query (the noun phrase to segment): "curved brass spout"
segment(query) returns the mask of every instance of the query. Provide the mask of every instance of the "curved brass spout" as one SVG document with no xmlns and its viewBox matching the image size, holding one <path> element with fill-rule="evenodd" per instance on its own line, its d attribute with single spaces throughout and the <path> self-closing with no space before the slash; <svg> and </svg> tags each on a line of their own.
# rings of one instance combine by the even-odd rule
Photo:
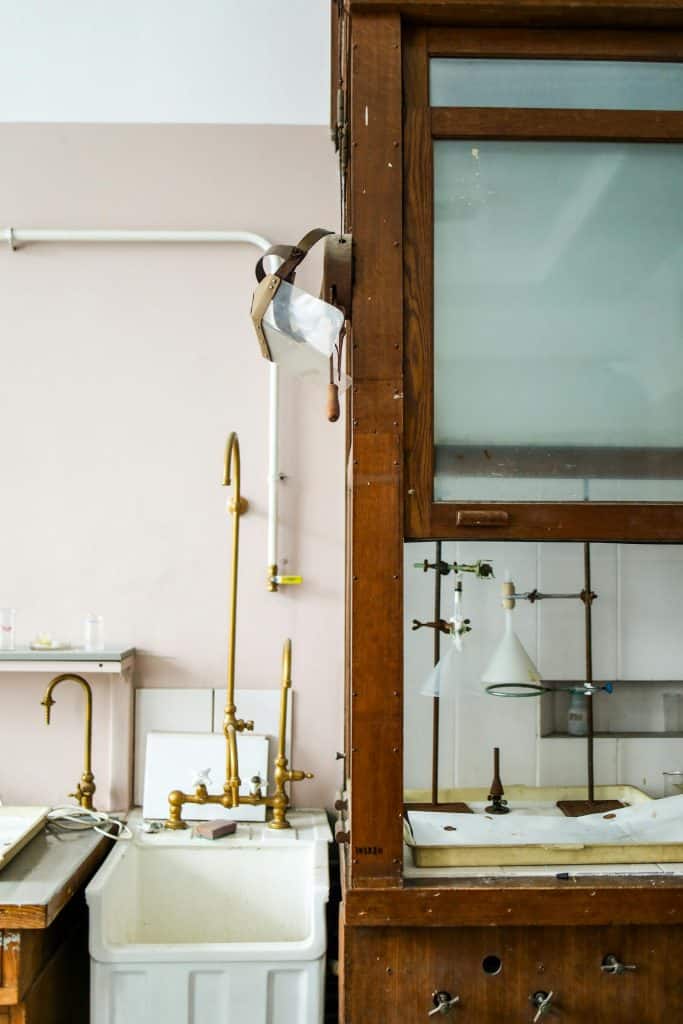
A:
<svg viewBox="0 0 683 1024">
<path fill-rule="evenodd" d="M 223 486 L 233 486 L 233 495 L 227 507 L 233 518 L 232 539 L 232 562 L 230 596 L 229 631 L 226 698 L 223 726 L 223 730 L 226 740 L 226 775 L 224 792 L 232 795 L 234 807 L 239 803 L 239 790 L 240 784 L 236 738 L 236 732 L 253 729 L 253 722 L 247 722 L 236 718 L 236 709 L 234 697 L 237 595 L 239 546 L 239 518 L 248 510 L 248 503 L 241 495 L 241 464 L 239 438 L 235 432 L 231 432 L 227 438 L 224 459 Z"/>
<path fill-rule="evenodd" d="M 92 690 L 89 683 L 80 675 L 69 673 L 64 673 L 53 678 L 48 685 L 43 699 L 40 704 L 46 708 L 46 724 L 50 725 L 51 708 L 55 703 L 52 694 L 54 690 L 61 682 L 70 680 L 79 684 L 85 690 L 86 700 L 84 759 L 83 773 L 74 793 L 68 795 L 77 799 L 81 807 L 89 810 L 93 809 L 93 796 L 96 789 L 94 777 L 92 770 Z"/>
</svg>

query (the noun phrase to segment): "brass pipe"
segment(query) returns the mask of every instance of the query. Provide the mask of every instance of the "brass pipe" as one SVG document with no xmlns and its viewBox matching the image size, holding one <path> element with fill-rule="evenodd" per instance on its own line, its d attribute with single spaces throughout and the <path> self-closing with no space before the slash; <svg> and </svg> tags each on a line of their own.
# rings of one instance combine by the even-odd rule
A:
<svg viewBox="0 0 683 1024">
<path fill-rule="evenodd" d="M 286 729 L 287 719 L 288 692 L 291 688 L 291 639 L 287 638 L 283 647 L 282 664 L 281 692 L 278 745 L 278 758 L 285 758 L 285 752 Z"/>
<path fill-rule="evenodd" d="M 236 708 L 234 698 L 237 595 L 239 555 L 239 518 L 248 510 L 248 503 L 241 495 L 241 464 L 239 438 L 235 432 L 231 432 L 226 440 L 222 485 L 234 487 L 232 497 L 228 504 L 228 509 L 232 517 L 232 562 L 230 588 L 228 656 L 227 663 L 226 703 L 224 715 L 223 729 L 226 740 L 226 777 L 224 791 L 230 790 L 234 796 L 238 796 L 240 783 L 235 731 L 253 730 L 253 722 L 245 722 L 236 718 Z"/>
<path fill-rule="evenodd" d="M 84 689 L 86 697 L 85 731 L 84 744 L 84 765 L 82 775 L 75 792 L 68 795 L 77 799 L 81 807 L 93 811 L 93 796 L 96 789 L 94 775 L 92 771 L 92 690 L 90 684 L 80 675 L 69 673 L 64 673 L 53 678 L 48 685 L 41 705 L 45 707 L 46 719 L 46 724 L 50 726 L 51 710 L 52 706 L 56 703 L 52 696 L 53 691 L 61 682 L 69 680 L 77 683 Z"/>
</svg>

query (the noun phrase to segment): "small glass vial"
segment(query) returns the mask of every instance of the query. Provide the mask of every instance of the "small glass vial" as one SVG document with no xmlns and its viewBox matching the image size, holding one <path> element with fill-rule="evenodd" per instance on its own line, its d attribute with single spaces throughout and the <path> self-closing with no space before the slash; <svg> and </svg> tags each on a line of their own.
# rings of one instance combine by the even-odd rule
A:
<svg viewBox="0 0 683 1024">
<path fill-rule="evenodd" d="M 12 608 L 0 608 L 0 650 L 9 651 L 15 650 L 15 635 L 16 609 Z"/>
<path fill-rule="evenodd" d="M 571 693 L 570 705 L 569 703 L 567 730 L 569 735 L 578 736 L 586 736 L 588 731 L 587 710 L 587 699 L 585 695 L 579 692 Z"/>
<path fill-rule="evenodd" d="M 90 613 L 84 619 L 83 627 L 84 649 L 87 651 L 99 652 L 105 650 L 104 637 L 104 628 L 103 617 Z"/>
</svg>

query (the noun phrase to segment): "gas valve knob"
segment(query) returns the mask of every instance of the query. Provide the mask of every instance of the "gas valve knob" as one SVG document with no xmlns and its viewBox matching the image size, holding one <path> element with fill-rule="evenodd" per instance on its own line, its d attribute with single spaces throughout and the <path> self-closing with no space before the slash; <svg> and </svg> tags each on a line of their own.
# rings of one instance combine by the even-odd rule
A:
<svg viewBox="0 0 683 1024">
<path fill-rule="evenodd" d="M 636 965 L 622 963 L 613 953 L 605 956 L 602 962 L 601 969 L 604 973 L 615 975 L 620 975 L 630 971 L 634 971 L 637 969 Z"/>
<path fill-rule="evenodd" d="M 460 1002 L 460 997 L 456 995 L 453 998 L 448 992 L 442 991 L 438 991 L 433 994 L 433 1000 L 434 1008 L 429 1011 L 428 1016 L 445 1015 L 449 1014 L 454 1006 Z"/>
<path fill-rule="evenodd" d="M 536 1024 L 545 1016 L 551 1012 L 552 1000 L 554 996 L 554 992 L 536 991 L 530 997 L 530 1002 L 537 1009 L 532 1021 Z"/>
</svg>

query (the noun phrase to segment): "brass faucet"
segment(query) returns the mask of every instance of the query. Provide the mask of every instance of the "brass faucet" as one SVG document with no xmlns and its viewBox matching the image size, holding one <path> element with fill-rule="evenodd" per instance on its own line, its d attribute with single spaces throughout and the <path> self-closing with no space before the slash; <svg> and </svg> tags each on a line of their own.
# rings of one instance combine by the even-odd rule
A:
<svg viewBox="0 0 683 1024">
<path fill-rule="evenodd" d="M 96 789 L 94 776 L 92 772 L 92 691 L 90 685 L 81 675 L 66 673 L 54 677 L 49 683 L 41 703 L 45 708 L 46 724 L 50 726 L 51 708 L 55 703 L 51 693 L 62 682 L 68 680 L 78 683 L 84 689 L 86 697 L 84 760 L 83 773 L 74 793 L 68 795 L 77 799 L 81 807 L 93 811 L 93 796 Z"/>
<path fill-rule="evenodd" d="M 233 432 L 228 437 L 225 450 L 223 486 L 233 486 L 233 495 L 228 505 L 233 521 L 232 535 L 233 541 L 230 599 L 226 700 L 223 723 L 223 731 L 226 741 L 226 775 L 222 794 L 209 794 L 204 784 L 199 784 L 192 795 L 176 789 L 169 794 L 169 815 L 165 824 L 167 829 L 183 829 L 188 827 L 181 817 L 183 804 L 218 804 L 228 809 L 237 807 L 241 804 L 265 805 L 274 809 L 269 827 L 281 829 L 290 827 L 285 815 L 289 800 L 285 787 L 288 782 L 314 777 L 309 773 L 289 770 L 284 746 L 287 714 L 288 691 L 291 686 L 291 641 L 287 640 L 284 647 L 278 755 L 275 761 L 275 794 L 271 797 L 264 797 L 257 793 L 241 796 L 237 744 L 237 732 L 252 731 L 255 723 L 237 718 L 234 694 L 238 565 L 239 545 L 239 518 L 248 510 L 248 503 L 241 495 L 240 487 L 241 477 L 240 451 L 238 436 Z"/>
<path fill-rule="evenodd" d="M 169 816 L 164 827 L 171 829 L 183 829 L 188 827 L 181 817 L 183 804 L 217 804 L 227 808 L 234 808 L 244 804 L 265 806 L 272 809 L 272 816 L 267 826 L 273 829 L 287 829 L 291 827 L 286 815 L 290 800 L 286 787 L 288 783 L 314 778 L 313 773 L 289 769 L 285 749 L 288 703 L 288 695 L 291 688 L 291 640 L 287 639 L 283 647 L 280 714 L 278 744 L 278 754 L 274 761 L 274 773 L 275 791 L 272 796 L 261 796 L 259 792 L 243 795 L 239 793 L 239 777 L 237 789 L 227 783 L 234 781 L 229 773 L 222 794 L 209 794 L 205 784 L 199 783 L 192 795 L 176 790 L 169 793 Z M 238 775 L 237 762 L 236 730 L 231 725 L 226 734 L 228 754 L 228 772 L 234 765 L 234 774 Z"/>
</svg>

